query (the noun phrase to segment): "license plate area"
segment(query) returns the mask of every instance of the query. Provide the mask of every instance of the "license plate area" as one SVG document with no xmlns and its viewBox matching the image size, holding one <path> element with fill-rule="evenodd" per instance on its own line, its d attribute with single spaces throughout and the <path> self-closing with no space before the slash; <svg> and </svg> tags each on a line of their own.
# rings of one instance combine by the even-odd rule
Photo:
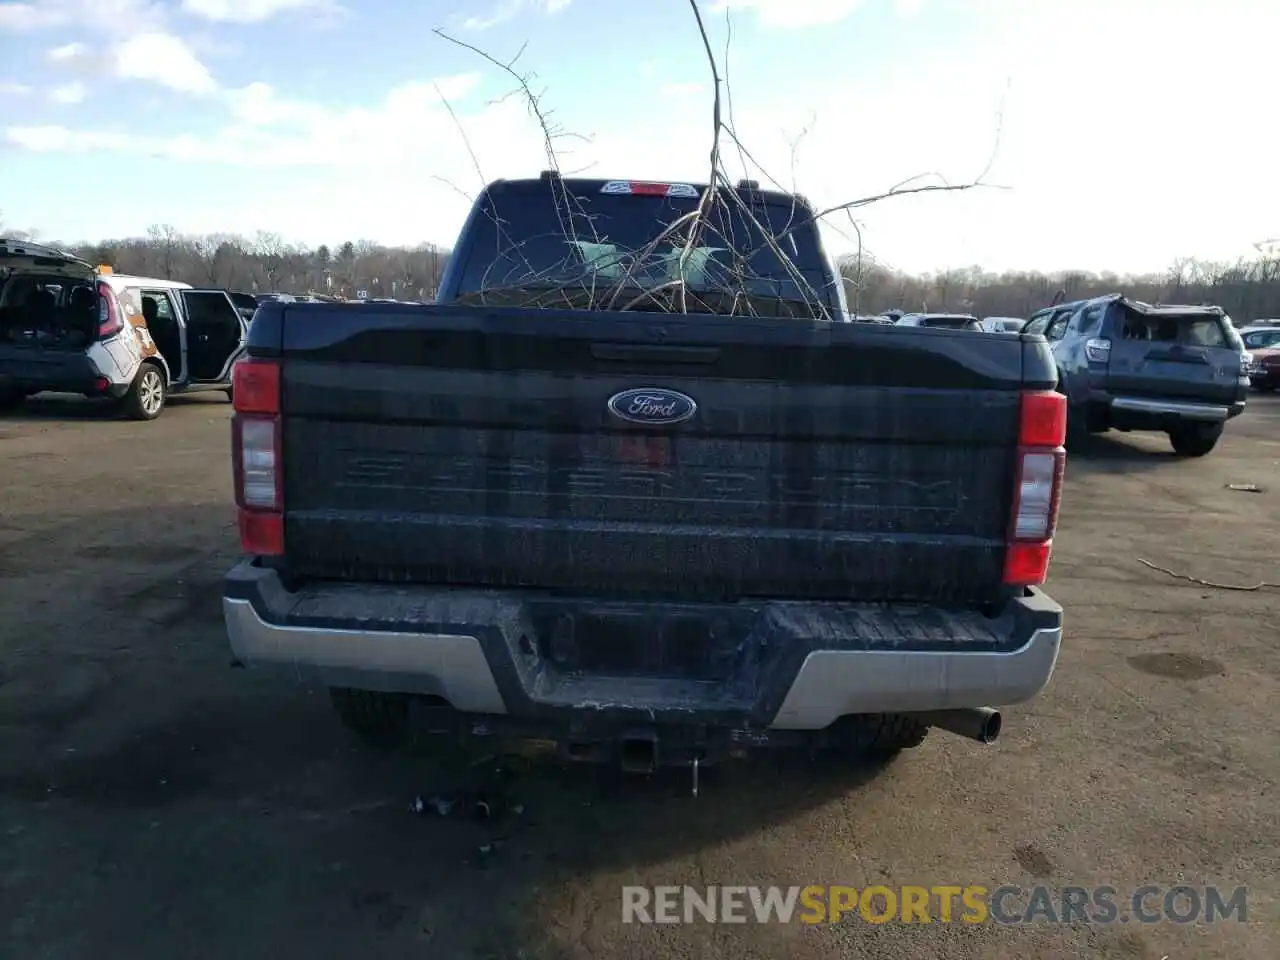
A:
<svg viewBox="0 0 1280 960">
<path fill-rule="evenodd" d="M 540 654 L 560 672 L 611 676 L 626 676 L 719 682 L 733 677 L 744 653 L 744 640 L 750 629 L 750 620 L 721 607 L 693 608 L 675 604 L 645 604 L 643 609 L 605 603 L 599 606 L 563 605 L 550 601 L 531 609 Z"/>
</svg>

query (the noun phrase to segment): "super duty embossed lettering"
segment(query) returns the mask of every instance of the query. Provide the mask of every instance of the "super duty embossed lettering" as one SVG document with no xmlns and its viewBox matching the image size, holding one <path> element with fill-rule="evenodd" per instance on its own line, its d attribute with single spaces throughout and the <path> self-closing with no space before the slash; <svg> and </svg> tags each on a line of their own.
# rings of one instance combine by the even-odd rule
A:
<svg viewBox="0 0 1280 960">
<path fill-rule="evenodd" d="M 818 474 L 809 478 L 786 472 L 725 471 L 687 463 L 671 468 L 608 464 L 560 467 L 534 461 L 509 460 L 496 462 L 456 457 L 437 459 L 414 453 L 395 455 L 347 454 L 339 482 L 340 486 L 412 489 L 462 493 L 498 488 L 517 494 L 553 494 L 561 491 L 578 497 L 661 497 L 722 502 L 827 505 L 866 509 L 881 508 L 896 509 L 898 504 L 909 504 L 909 509 L 961 510 L 967 501 L 959 484 L 952 480 L 906 480 L 867 473 Z"/>
</svg>

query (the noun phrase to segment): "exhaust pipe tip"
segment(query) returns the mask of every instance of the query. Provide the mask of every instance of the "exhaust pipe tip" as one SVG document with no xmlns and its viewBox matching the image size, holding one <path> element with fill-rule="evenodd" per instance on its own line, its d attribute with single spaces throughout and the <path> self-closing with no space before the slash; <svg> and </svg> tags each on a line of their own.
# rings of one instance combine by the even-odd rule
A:
<svg viewBox="0 0 1280 960">
<path fill-rule="evenodd" d="M 987 744 L 994 743 L 1000 735 L 1002 728 L 1002 714 L 997 710 L 988 708 L 985 712 L 985 716 L 980 728 L 980 739 L 982 743 Z"/>
<path fill-rule="evenodd" d="M 1002 730 L 1002 717 L 999 710 L 987 707 L 924 712 L 916 715 L 921 722 L 983 744 L 991 744 L 997 740 Z"/>
</svg>

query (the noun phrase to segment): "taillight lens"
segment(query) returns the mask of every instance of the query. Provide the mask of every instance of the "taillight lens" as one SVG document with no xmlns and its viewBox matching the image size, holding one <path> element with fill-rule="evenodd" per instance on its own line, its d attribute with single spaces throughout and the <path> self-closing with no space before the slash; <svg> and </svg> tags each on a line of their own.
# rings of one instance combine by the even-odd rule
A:
<svg viewBox="0 0 1280 960">
<path fill-rule="evenodd" d="M 1107 339 L 1090 339 L 1085 342 L 1085 353 L 1088 361 L 1098 363 L 1108 363 L 1111 349 L 1111 341 Z"/>
<path fill-rule="evenodd" d="M 1060 499 L 1061 482 L 1065 466 L 1065 450 L 1026 450 L 1019 451 L 1019 465 L 1010 535 L 1010 541 L 1047 541 L 1052 539 L 1055 530 Z"/>
<path fill-rule="evenodd" d="M 1065 396 L 1055 391 L 1026 391 L 1021 396 L 1019 420 L 1019 446 L 1024 447 L 1043 447 L 1056 448 L 1065 445 L 1067 427 L 1067 406 Z"/>
<path fill-rule="evenodd" d="M 104 281 L 98 281 L 97 288 L 99 310 L 98 315 L 98 339 L 106 340 L 120 333 L 124 325 L 114 293 L 109 284 Z"/>
<path fill-rule="evenodd" d="M 254 358 L 243 358 L 233 366 L 233 402 L 236 413 L 276 415 L 280 414 L 281 404 L 280 367 L 277 361 Z"/>
<path fill-rule="evenodd" d="M 249 554 L 263 556 L 278 556 L 284 553 L 284 493 L 281 457 L 280 370 L 277 362 L 248 357 L 235 365 L 233 375 L 233 397 L 236 413 L 232 421 L 233 473 L 242 549 Z"/>
<path fill-rule="evenodd" d="M 237 417 L 235 423 L 240 459 L 240 472 L 238 478 L 239 505 L 262 510 L 279 510 L 282 505 L 279 484 L 278 446 L 276 440 L 278 422 L 275 418 Z"/>
<path fill-rule="evenodd" d="M 1046 580 L 1059 510 L 1066 455 L 1065 448 L 1067 408 L 1065 396 L 1049 391 L 1025 392 L 1022 397 L 1019 438 L 1004 574 L 1004 583 L 1013 586 L 1029 586 L 1041 584 Z"/>
</svg>

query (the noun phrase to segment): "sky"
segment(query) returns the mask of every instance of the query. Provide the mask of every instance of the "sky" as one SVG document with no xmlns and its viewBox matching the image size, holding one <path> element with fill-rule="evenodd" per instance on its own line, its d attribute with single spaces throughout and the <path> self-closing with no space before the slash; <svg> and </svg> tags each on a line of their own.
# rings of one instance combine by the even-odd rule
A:
<svg viewBox="0 0 1280 960">
<path fill-rule="evenodd" d="M 532 175 L 549 166 L 544 134 L 510 73 L 436 33 L 436 28 L 504 63 L 513 57 L 551 119 L 558 166 L 596 177 L 707 182 L 713 129 L 713 74 L 688 0 L 87 0 L 0 1 L 0 222 L 66 242 L 143 234 L 149 224 L 168 223 L 186 233 L 269 231 L 306 245 L 365 239 L 388 244 L 450 243 L 483 182 Z M 971 190 L 893 197 L 857 211 L 827 218 L 827 243 L 839 255 L 862 247 L 883 264 L 917 273 L 977 265 L 990 269 L 1161 271 L 1180 257 L 1233 261 L 1280 234 L 1280 178 L 1274 171 L 1274 38 L 1280 35 L 1280 2 L 1261 0 L 701 0 L 699 5 L 722 76 L 723 111 L 747 152 L 724 144 L 728 172 L 799 191 L 821 208 L 884 192 L 902 181 L 982 185 Z"/>
</svg>

